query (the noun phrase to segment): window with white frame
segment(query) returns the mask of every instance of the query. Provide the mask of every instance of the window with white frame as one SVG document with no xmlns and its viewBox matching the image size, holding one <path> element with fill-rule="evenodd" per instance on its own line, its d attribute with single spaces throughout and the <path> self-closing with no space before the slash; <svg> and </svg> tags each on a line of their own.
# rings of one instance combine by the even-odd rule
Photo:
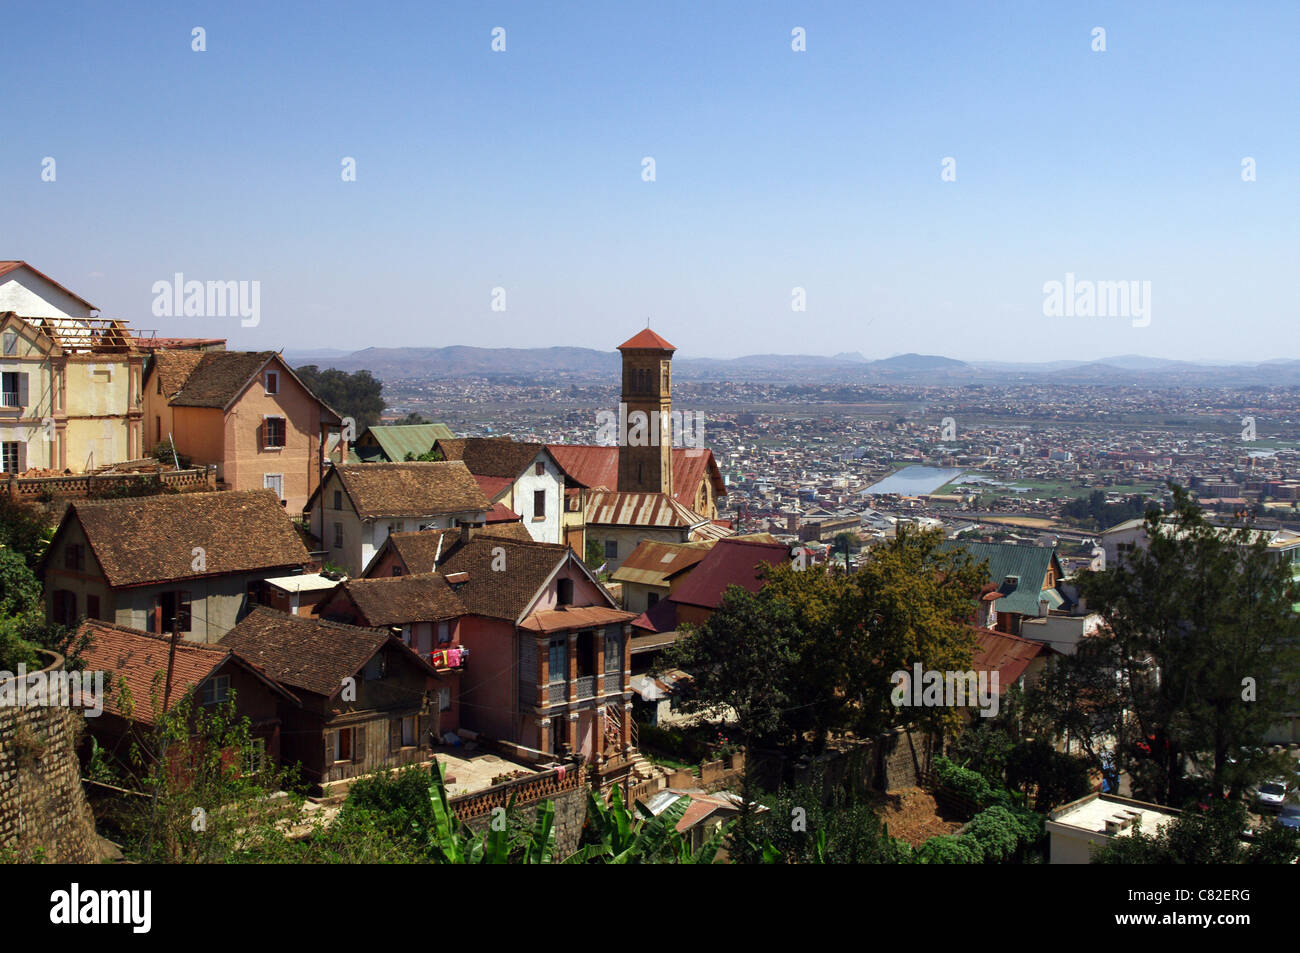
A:
<svg viewBox="0 0 1300 953">
<path fill-rule="evenodd" d="M 0 444 L 0 462 L 4 473 L 18 473 L 21 467 L 20 460 L 20 446 L 18 442 L 12 441 L 6 441 Z"/>
<path fill-rule="evenodd" d="M 17 352 L 17 333 L 13 331 L 6 331 L 3 335 L 3 352 L 5 356 L 15 355 Z"/>
<path fill-rule="evenodd" d="M 286 418 L 274 416 L 266 416 L 263 423 L 263 449 L 280 449 L 286 445 Z"/>
<path fill-rule="evenodd" d="M 20 379 L 22 375 L 16 372 L 3 372 L 0 376 L 0 406 L 8 408 L 16 408 L 20 406 Z"/>
<path fill-rule="evenodd" d="M 275 371 L 267 371 L 265 377 L 265 391 L 267 395 L 273 395 L 278 394 L 278 380 L 279 374 Z"/>
</svg>

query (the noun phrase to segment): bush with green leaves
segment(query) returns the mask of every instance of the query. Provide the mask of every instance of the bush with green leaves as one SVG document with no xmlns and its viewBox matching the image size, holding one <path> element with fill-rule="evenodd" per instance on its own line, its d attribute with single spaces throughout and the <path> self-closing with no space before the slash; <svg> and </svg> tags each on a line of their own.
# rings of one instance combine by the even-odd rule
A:
<svg viewBox="0 0 1300 953">
<path fill-rule="evenodd" d="M 1014 795 L 1003 788 L 993 786 L 986 777 L 977 771 L 956 764 L 944 756 L 937 756 L 934 760 L 934 770 L 938 786 L 973 802 L 981 809 L 994 805 L 1009 807 L 1023 806 L 1024 797 Z"/>
<path fill-rule="evenodd" d="M 1294 864 L 1300 855 L 1300 833 L 1271 820 L 1247 842 L 1241 834 L 1249 825 L 1245 804 L 1226 798 L 1215 798 L 1206 802 L 1194 803 L 1156 831 L 1143 831 L 1140 822 L 1125 837 L 1112 837 L 1093 854 L 1091 862 L 1100 864 Z"/>
<path fill-rule="evenodd" d="M 914 851 L 914 862 L 920 864 L 978 864 L 984 861 L 983 851 L 979 842 L 974 838 L 955 835 L 938 835 L 927 840 Z"/>
<path fill-rule="evenodd" d="M 800 864 L 814 863 L 877 864 L 907 862 L 911 852 L 910 844 L 890 836 L 875 807 L 865 800 L 856 798 L 843 788 L 836 788 L 826 798 L 821 777 L 816 775 L 813 780 L 782 789 L 761 799 L 765 809 L 751 817 L 749 844 L 743 840 L 744 824 L 735 823 L 729 848 L 732 859 L 741 862 Z"/>
<path fill-rule="evenodd" d="M 1035 809 L 1040 812 L 1047 812 L 1058 806 L 1085 796 L 1092 790 L 1088 761 L 1081 757 L 1058 751 L 1047 740 L 1035 739 L 1019 742 L 1008 754 L 1006 766 L 1006 782 L 1008 787 L 1027 794 L 1033 789 Z"/>
</svg>

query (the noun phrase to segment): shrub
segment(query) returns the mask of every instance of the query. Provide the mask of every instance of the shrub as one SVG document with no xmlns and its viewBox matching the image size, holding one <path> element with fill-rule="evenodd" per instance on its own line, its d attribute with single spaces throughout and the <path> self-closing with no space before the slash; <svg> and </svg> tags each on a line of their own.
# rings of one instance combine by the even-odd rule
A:
<svg viewBox="0 0 1300 953">
<path fill-rule="evenodd" d="M 926 840 L 914 853 L 914 862 L 921 864 L 977 864 L 983 862 L 984 858 L 982 849 L 978 841 L 972 837 L 953 835 L 939 835 Z"/>
</svg>

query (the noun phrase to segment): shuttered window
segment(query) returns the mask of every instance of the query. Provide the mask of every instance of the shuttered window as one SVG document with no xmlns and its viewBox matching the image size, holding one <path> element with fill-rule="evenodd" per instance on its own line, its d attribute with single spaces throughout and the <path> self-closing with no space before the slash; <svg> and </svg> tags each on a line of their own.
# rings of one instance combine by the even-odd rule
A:
<svg viewBox="0 0 1300 953">
<path fill-rule="evenodd" d="M 285 447 L 286 427 L 285 417 L 264 417 L 263 428 L 263 449 L 276 449 Z"/>
</svg>

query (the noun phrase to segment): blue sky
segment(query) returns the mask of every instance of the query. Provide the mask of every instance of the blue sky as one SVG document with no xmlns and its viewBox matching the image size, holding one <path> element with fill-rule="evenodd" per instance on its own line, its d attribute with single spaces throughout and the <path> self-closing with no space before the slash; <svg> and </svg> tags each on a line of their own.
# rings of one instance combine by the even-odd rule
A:
<svg viewBox="0 0 1300 953">
<path fill-rule="evenodd" d="M 650 320 L 686 356 L 859 351 L 871 358 L 913 351 L 966 359 L 1042 360 L 1135 353 L 1173 358 L 1262 360 L 1300 356 L 1300 3 L 621 3 L 600 3 L 26 4 L 9 10 L 0 77 L 9 92 L 0 167 L 4 225 L 0 256 L 25 259 L 115 316 L 169 335 L 225 336 L 233 347 L 342 348 L 463 344 L 612 348 Z M 155 318 L 151 286 L 179 271 L 188 279 L 261 282 L 261 324 L 244 329 L 237 318 Z M 1044 317 L 1043 284 L 1066 277 L 1151 282 L 1149 325 L 1121 317 Z M 341 181 L 342 157 L 356 158 L 357 181 Z M 791 311 L 792 288 L 806 288 L 807 311 Z M 191 50 L 191 28 L 206 30 L 206 52 Z M 57 180 L 41 181 L 43 157 L 55 157 Z M 791 50 L 792 28 L 805 28 L 807 51 Z M 1258 180 L 1242 182 L 1241 162 L 1254 157 Z M 495 26 L 506 29 L 506 52 L 490 49 Z M 642 181 L 642 157 L 655 158 L 656 181 Z M 956 181 L 941 181 L 943 158 L 956 159 Z M 491 310 L 494 287 L 506 289 L 506 312 Z M 1106 52 L 1093 52 L 1092 29 L 1106 29 Z"/>
</svg>

